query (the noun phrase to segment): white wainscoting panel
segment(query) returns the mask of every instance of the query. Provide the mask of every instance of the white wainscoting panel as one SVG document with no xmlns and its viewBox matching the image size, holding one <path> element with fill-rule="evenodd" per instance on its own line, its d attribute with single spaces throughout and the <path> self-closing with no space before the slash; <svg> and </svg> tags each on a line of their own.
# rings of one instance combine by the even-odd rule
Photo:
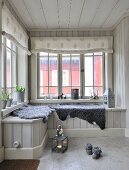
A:
<svg viewBox="0 0 129 170">
<path fill-rule="evenodd" d="M 21 141 L 20 146 L 23 147 L 22 133 L 22 129 L 23 125 L 21 124 L 12 124 L 13 130 L 12 128 L 13 134 L 13 142 L 16 141 Z"/>
<path fill-rule="evenodd" d="M 14 148 L 13 144 L 15 141 L 19 141 L 20 143 L 20 148 L 31 148 L 36 147 L 40 145 L 46 133 L 47 129 L 47 123 L 44 124 L 42 120 L 42 119 L 29 120 L 21 119 L 21 121 L 18 117 L 16 118 L 10 116 L 2 120 L 3 126 L 3 144 L 5 148 Z"/>
<path fill-rule="evenodd" d="M 6 124 L 4 125 L 3 134 L 4 136 L 3 141 L 3 145 L 4 147 L 8 147 L 11 148 L 13 143 L 13 137 L 12 124 Z"/>
<path fill-rule="evenodd" d="M 26 148 L 32 147 L 32 140 L 31 139 L 32 135 L 31 128 L 31 124 L 23 124 L 23 134 L 22 132 L 23 138 L 23 147 Z"/>
<path fill-rule="evenodd" d="M 40 123 L 36 122 L 34 124 L 33 122 L 32 129 L 33 143 L 32 147 L 33 146 L 38 146 L 40 143 Z"/>
<path fill-rule="evenodd" d="M 124 128 L 126 127 L 125 120 L 126 114 L 126 110 L 122 109 L 114 110 L 116 109 L 109 110 L 107 109 L 105 113 L 106 123 L 105 127 L 108 128 Z M 95 128 L 99 127 L 97 125 L 93 125 L 84 120 L 77 118 L 68 118 L 64 121 L 61 121 L 62 125 L 63 125 L 63 129 L 78 129 L 91 128 Z M 48 122 L 48 129 L 54 129 L 56 128 L 56 124 L 59 119 L 56 113 L 55 113 L 51 115 Z"/>
<path fill-rule="evenodd" d="M 126 126 L 126 115 L 125 111 L 121 111 L 121 128 L 125 128 Z"/>
</svg>

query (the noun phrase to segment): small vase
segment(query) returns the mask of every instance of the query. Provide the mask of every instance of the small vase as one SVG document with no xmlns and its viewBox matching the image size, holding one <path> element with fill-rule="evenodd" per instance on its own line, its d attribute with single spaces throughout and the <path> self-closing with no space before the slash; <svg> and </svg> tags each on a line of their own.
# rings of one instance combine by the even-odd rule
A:
<svg viewBox="0 0 129 170">
<path fill-rule="evenodd" d="M 5 100 L 1 100 L 1 109 L 5 109 L 6 107 L 7 101 Z"/>
<path fill-rule="evenodd" d="M 10 107 L 11 107 L 11 106 L 13 99 L 8 99 L 7 101 L 7 105 L 5 106 Z"/>
<path fill-rule="evenodd" d="M 79 99 L 79 89 L 71 89 L 71 99 Z"/>
</svg>

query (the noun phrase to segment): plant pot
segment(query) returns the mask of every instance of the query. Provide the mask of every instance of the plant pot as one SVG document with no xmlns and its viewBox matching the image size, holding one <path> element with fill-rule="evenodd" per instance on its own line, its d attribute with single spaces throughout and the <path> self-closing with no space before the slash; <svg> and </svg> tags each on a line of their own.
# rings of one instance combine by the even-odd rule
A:
<svg viewBox="0 0 129 170">
<path fill-rule="evenodd" d="M 16 99 L 18 103 L 24 102 L 24 92 L 16 92 Z"/>
<path fill-rule="evenodd" d="M 11 107 L 11 106 L 13 99 L 9 99 L 8 98 L 6 107 Z"/>
<path fill-rule="evenodd" d="M 7 101 L 5 100 L 1 100 L 1 109 L 5 109 L 6 107 Z"/>
</svg>

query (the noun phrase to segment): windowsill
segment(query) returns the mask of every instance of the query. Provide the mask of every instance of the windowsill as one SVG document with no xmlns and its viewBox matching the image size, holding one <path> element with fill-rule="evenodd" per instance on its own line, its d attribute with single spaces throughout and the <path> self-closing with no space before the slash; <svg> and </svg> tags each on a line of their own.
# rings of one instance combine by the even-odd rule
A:
<svg viewBox="0 0 129 170">
<path fill-rule="evenodd" d="M 69 99 L 33 99 L 35 100 L 30 100 L 30 103 L 86 103 L 84 102 L 93 103 L 98 103 L 98 102 L 102 103 L 104 101 L 101 99 L 75 99 L 77 100 Z"/>
<path fill-rule="evenodd" d="M 2 118 L 7 117 L 5 116 L 10 115 L 8 114 L 15 110 L 21 108 L 24 104 L 28 104 L 28 102 L 23 102 L 21 103 L 16 104 L 18 105 L 13 105 L 10 107 L 5 108 L 7 109 L 3 109 L 2 108 L 1 113 Z"/>
<path fill-rule="evenodd" d="M 106 110 L 110 112 L 111 111 L 115 112 L 124 111 L 124 112 L 128 109 L 124 108 L 117 107 L 113 108 L 105 108 Z"/>
<path fill-rule="evenodd" d="M 101 98 L 99 99 L 75 99 L 77 100 L 69 99 L 38 99 L 30 100 L 30 105 L 31 103 L 36 104 L 43 104 L 41 103 L 46 104 L 51 104 L 56 103 L 54 104 L 67 103 L 103 103 L 103 99 Z M 109 112 L 111 111 L 115 111 L 113 112 L 117 111 L 115 112 L 124 111 L 124 112 L 128 109 L 124 108 L 117 107 L 113 108 L 105 108 L 107 112 L 108 110 Z"/>
</svg>

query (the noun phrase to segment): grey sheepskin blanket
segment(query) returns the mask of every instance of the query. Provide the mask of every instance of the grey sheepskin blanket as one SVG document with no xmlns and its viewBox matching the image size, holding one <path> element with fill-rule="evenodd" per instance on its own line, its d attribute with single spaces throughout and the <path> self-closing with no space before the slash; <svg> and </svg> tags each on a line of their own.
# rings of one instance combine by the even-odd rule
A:
<svg viewBox="0 0 129 170">
<path fill-rule="evenodd" d="M 72 118 L 75 118 L 76 117 L 87 121 L 92 124 L 95 122 L 101 129 L 104 129 L 105 127 L 105 109 L 103 105 L 88 104 L 88 105 L 81 104 L 77 105 L 73 104 L 75 105 L 69 105 L 71 104 L 66 105 L 66 104 L 64 105 L 60 104 L 62 105 L 58 105 L 53 107 L 51 107 L 55 109 L 60 120 L 64 121 L 64 119 L 65 121 L 68 115 Z"/>
<path fill-rule="evenodd" d="M 23 106 L 23 107 L 12 112 L 13 117 L 14 116 L 17 116 L 24 119 L 30 119 L 43 118 L 43 122 L 45 123 L 47 121 L 48 117 L 54 110 L 47 106 L 36 106 L 26 105 L 28 106 Z"/>
<path fill-rule="evenodd" d="M 48 119 L 48 116 L 52 114 L 55 110 L 57 114 L 59 118 L 59 119 L 63 121 L 67 119 L 67 116 L 71 116 L 69 117 L 74 118 L 76 117 L 87 121 L 92 124 L 95 122 L 101 129 L 104 129 L 105 127 L 105 108 L 102 106 L 104 105 L 94 104 L 60 104 L 56 105 L 48 105 L 50 106 L 44 105 L 36 106 L 28 105 L 14 111 L 12 113 L 13 116 L 17 116 L 24 119 L 32 119 L 43 118 L 43 122 L 45 123 Z"/>
</svg>

